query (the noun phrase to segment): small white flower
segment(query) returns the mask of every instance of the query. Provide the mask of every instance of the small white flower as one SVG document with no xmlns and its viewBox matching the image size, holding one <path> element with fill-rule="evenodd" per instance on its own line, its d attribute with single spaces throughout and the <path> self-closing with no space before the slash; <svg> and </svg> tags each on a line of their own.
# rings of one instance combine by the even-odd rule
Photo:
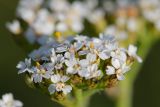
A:
<svg viewBox="0 0 160 107">
<path fill-rule="evenodd" d="M 21 32 L 21 28 L 20 24 L 18 20 L 15 20 L 11 23 L 7 23 L 6 25 L 9 30 L 14 34 L 20 34 Z"/>
<path fill-rule="evenodd" d="M 53 11 L 58 12 L 62 12 L 68 10 L 69 6 L 69 3 L 65 0 L 50 0 L 49 5 L 49 6 Z"/>
<path fill-rule="evenodd" d="M 70 74 L 76 74 L 81 68 L 81 66 L 79 64 L 79 60 L 75 58 L 72 58 L 68 60 L 65 60 L 65 65 L 66 63 L 67 68 L 66 72 Z"/>
<path fill-rule="evenodd" d="M 36 12 L 40 7 L 44 1 L 45 0 L 20 0 L 17 10 L 17 13 L 18 17 L 19 17 L 25 21 L 30 25 L 32 24 L 36 16 Z"/>
<path fill-rule="evenodd" d="M 31 59 L 25 59 L 25 62 L 21 61 L 20 61 L 16 67 L 19 69 L 20 69 L 18 73 L 19 74 L 26 72 L 33 73 L 32 69 L 31 68 Z"/>
<path fill-rule="evenodd" d="M 23 103 L 22 102 L 18 100 L 14 100 L 13 95 L 10 93 L 6 94 L 5 93 L 2 97 L 2 99 L 0 99 L 0 107 L 23 107 Z"/>
<path fill-rule="evenodd" d="M 32 25 L 33 28 L 38 35 L 47 35 L 47 36 L 52 34 L 55 29 L 54 22 L 55 21 L 51 19 L 53 18 L 51 17 L 49 12 L 47 12 L 49 11 L 45 9 L 41 9 L 38 14 L 37 17 L 38 17 L 34 22 Z"/>
<path fill-rule="evenodd" d="M 63 32 L 67 31 L 68 27 L 65 22 L 59 22 L 56 27 L 56 31 Z"/>
<path fill-rule="evenodd" d="M 96 78 L 97 77 L 101 76 L 101 70 L 98 70 L 98 65 L 97 64 L 93 64 L 93 65 L 87 67 L 87 71 L 89 72 L 89 76 L 86 77 L 86 79 Z"/>
<path fill-rule="evenodd" d="M 45 78 L 45 79 L 49 79 L 52 75 L 53 73 L 52 69 L 49 70 L 48 72 L 47 68 L 44 68 L 44 66 L 41 65 L 40 66 L 35 67 L 33 69 L 34 70 L 34 73 L 32 75 L 33 80 L 35 83 L 39 83 L 42 82 L 42 79 Z M 48 67 L 45 65 L 45 67 Z"/>
<path fill-rule="evenodd" d="M 66 76 L 62 76 L 58 74 L 55 75 L 54 74 L 51 78 L 51 81 L 54 83 L 52 84 L 48 87 L 48 89 L 50 93 L 51 94 L 52 94 L 57 91 L 58 92 L 64 92 L 62 93 L 67 94 L 71 92 L 72 88 L 70 85 L 66 85 L 65 82 L 67 82 L 69 79 L 70 78 Z"/>
<path fill-rule="evenodd" d="M 88 15 L 88 19 L 91 23 L 95 24 L 99 21 L 103 19 L 105 15 L 105 13 L 103 9 L 97 9 L 93 11 L 89 14 L 91 15 Z"/>
<path fill-rule="evenodd" d="M 129 31 L 133 32 L 137 31 L 138 25 L 137 20 L 135 18 L 132 18 L 128 19 L 127 23 L 127 27 Z"/>
<path fill-rule="evenodd" d="M 27 22 L 28 24 L 32 24 L 32 23 L 35 18 L 35 13 L 32 9 L 28 9 L 24 7 L 20 7 L 22 6 L 18 7 L 17 12 L 18 17 L 19 17 L 23 20 Z M 25 13 L 25 14 L 24 15 L 24 13 Z"/>
<path fill-rule="evenodd" d="M 81 77 L 85 77 L 87 79 L 95 78 L 101 76 L 102 72 L 101 74 L 101 70 L 98 70 L 98 65 L 97 64 L 93 64 L 88 66 L 87 66 L 79 71 L 78 73 Z"/>
<path fill-rule="evenodd" d="M 119 60 L 123 62 L 125 62 L 127 60 L 127 56 L 125 52 L 125 50 L 119 48 L 117 49 L 116 50 L 111 52 L 111 57 Z"/>
<path fill-rule="evenodd" d="M 83 22 L 76 20 L 74 21 L 73 21 L 71 25 L 71 29 L 75 32 L 79 33 L 84 29 L 84 25 L 82 24 Z"/>
<path fill-rule="evenodd" d="M 112 66 L 107 66 L 106 73 L 107 75 L 111 75 L 116 74 L 117 79 L 120 80 L 124 80 L 125 77 L 124 76 L 125 73 L 130 70 L 130 67 L 125 64 L 127 63 L 124 63 L 122 64 L 118 67 L 116 68 Z"/>
<path fill-rule="evenodd" d="M 136 47 L 133 45 L 129 45 L 128 50 L 129 51 L 127 51 L 129 56 L 134 57 L 136 59 L 137 59 L 138 62 L 142 63 L 142 59 L 137 55 L 137 47 Z"/>
</svg>

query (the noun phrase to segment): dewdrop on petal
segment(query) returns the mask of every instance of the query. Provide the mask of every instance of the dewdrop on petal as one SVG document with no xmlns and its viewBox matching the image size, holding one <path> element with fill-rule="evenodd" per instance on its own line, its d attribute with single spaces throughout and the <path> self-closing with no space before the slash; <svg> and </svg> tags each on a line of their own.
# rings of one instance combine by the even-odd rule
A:
<svg viewBox="0 0 160 107">
<path fill-rule="evenodd" d="M 117 81 L 124 80 L 125 74 L 129 71 L 134 60 L 130 59 L 135 59 L 141 62 L 140 57 L 136 53 L 137 47 L 130 45 L 128 49 L 119 46 L 114 36 L 100 34 L 99 37 L 90 38 L 86 36 L 82 35 L 78 35 L 74 37 L 72 41 L 68 42 L 54 44 L 47 44 L 34 51 L 29 55 L 30 57 L 23 62 L 22 61 L 16 66 L 20 70 L 18 74 L 24 74 L 28 76 L 29 80 L 32 80 L 32 84 L 39 89 L 45 90 L 52 98 L 58 100 L 62 100 L 69 95 L 74 97 L 73 94 L 76 88 L 83 90 L 88 91 L 96 89 L 104 89 L 112 86 L 116 83 L 112 81 Z M 57 32 L 56 36 L 60 36 L 60 32 Z"/>
</svg>

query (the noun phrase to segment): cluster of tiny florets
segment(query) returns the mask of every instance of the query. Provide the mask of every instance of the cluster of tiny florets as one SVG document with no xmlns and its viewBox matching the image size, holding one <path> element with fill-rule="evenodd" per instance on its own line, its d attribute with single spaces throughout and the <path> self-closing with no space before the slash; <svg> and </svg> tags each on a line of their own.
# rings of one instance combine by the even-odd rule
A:
<svg viewBox="0 0 160 107">
<path fill-rule="evenodd" d="M 130 67 L 135 58 L 140 62 L 142 62 L 141 58 L 136 54 L 137 48 L 131 44 L 127 49 L 120 47 L 117 42 L 113 36 L 105 36 L 101 34 L 98 38 L 89 38 L 86 36 L 75 36 L 70 40 L 66 40 L 63 44 L 55 43 L 56 42 L 43 46 L 29 54 L 29 58 L 22 62 L 22 61 L 16 66 L 19 70 L 18 74 L 25 73 L 30 80 L 35 86 L 40 85 L 38 86 L 44 85 L 48 90 L 50 94 L 62 93 L 65 95 L 69 93 L 76 87 L 81 88 L 79 89 L 103 88 L 107 87 L 113 79 L 117 81 L 124 79 L 124 74 L 131 69 Z"/>
</svg>

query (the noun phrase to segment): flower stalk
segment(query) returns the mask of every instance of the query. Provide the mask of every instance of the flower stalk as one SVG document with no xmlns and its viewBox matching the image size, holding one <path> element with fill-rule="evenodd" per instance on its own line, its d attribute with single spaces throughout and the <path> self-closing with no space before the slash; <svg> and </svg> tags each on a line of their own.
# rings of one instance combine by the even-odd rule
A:
<svg viewBox="0 0 160 107">
<path fill-rule="evenodd" d="M 82 89 L 73 89 L 74 93 L 74 97 L 73 95 L 74 98 L 70 99 L 72 98 L 67 98 L 64 100 L 60 101 L 56 100 L 53 98 L 52 100 L 56 102 L 65 107 L 88 107 L 90 100 L 91 96 L 97 92 L 96 90 L 83 91 Z"/>
</svg>

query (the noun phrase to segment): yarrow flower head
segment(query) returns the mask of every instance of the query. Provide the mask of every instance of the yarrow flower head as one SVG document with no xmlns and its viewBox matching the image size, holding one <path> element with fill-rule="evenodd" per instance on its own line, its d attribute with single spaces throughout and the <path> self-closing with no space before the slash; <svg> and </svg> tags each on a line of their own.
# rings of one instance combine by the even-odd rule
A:
<svg viewBox="0 0 160 107">
<path fill-rule="evenodd" d="M 20 1 L 18 5 L 16 13 L 17 19 L 12 22 L 14 23 L 7 23 L 7 28 L 15 35 L 24 35 L 25 39 L 26 39 L 32 44 L 36 42 L 36 43 L 43 44 L 53 39 L 52 35 L 56 32 L 62 32 L 62 34 L 66 34 L 63 36 L 66 36 L 71 34 L 80 33 L 84 30 L 85 20 L 88 20 L 91 24 L 95 24 L 96 23 L 102 19 L 104 19 L 105 13 L 102 8 L 98 8 L 98 2 L 95 1 L 97 0 L 74 1 L 70 2 L 67 0 L 20 0 Z M 60 40 L 62 38 L 58 38 Z M 58 39 L 56 38 L 54 38 L 54 39 Z"/>
<path fill-rule="evenodd" d="M 145 19 L 153 24 L 155 28 L 159 31 L 160 31 L 160 13 L 159 15 L 160 9 L 160 1 L 158 0 L 139 0 L 139 6 L 141 9 L 142 14 Z"/>
<path fill-rule="evenodd" d="M 138 62 L 142 62 L 141 58 L 136 54 L 137 48 L 131 44 L 128 49 L 123 48 L 119 46 L 114 36 L 100 34 L 98 38 L 94 37 L 95 38 L 90 38 L 86 36 L 81 35 L 75 36 L 71 41 L 63 42 L 65 43 L 49 44 L 45 45 L 34 51 L 29 55 L 29 59 L 25 59 L 25 62 L 20 61 L 17 67 L 19 70 L 18 74 L 24 73 L 34 86 L 41 89 L 46 91 L 52 97 L 59 100 L 64 97 L 71 93 L 76 89 L 89 90 L 106 88 L 111 86 L 115 84 L 112 80 L 117 81 L 123 80 L 125 78 L 125 74 L 129 71 L 134 59 L 138 60 Z"/>
<path fill-rule="evenodd" d="M 2 97 L 2 99 L 0 99 L 0 107 L 23 107 L 23 103 L 22 102 L 18 100 L 14 100 L 14 98 L 12 94 L 10 93 L 6 93 L 8 94 L 4 94 Z"/>
</svg>

